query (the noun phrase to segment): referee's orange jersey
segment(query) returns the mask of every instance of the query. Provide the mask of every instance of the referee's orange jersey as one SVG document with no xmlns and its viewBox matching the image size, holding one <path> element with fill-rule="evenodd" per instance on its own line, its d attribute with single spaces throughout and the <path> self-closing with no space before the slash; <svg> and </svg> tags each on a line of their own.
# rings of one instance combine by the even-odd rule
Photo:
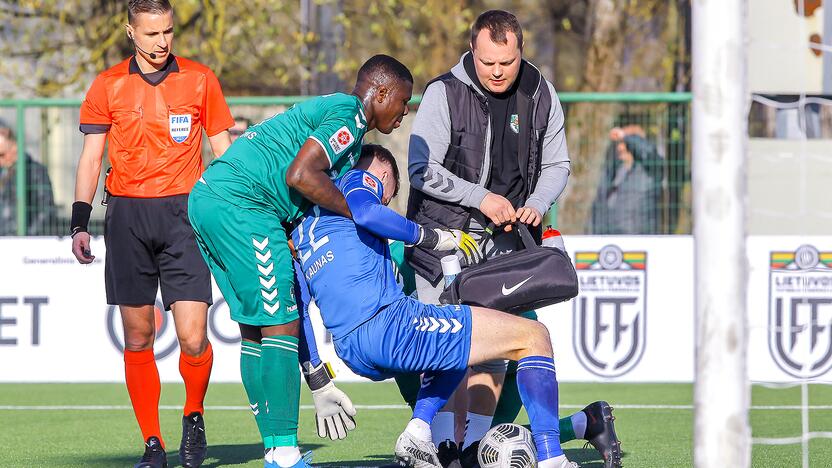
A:
<svg viewBox="0 0 832 468">
<path fill-rule="evenodd" d="M 208 136 L 213 136 L 233 126 L 234 122 L 217 79 L 210 69 L 194 61 L 172 56 L 164 70 L 145 76 L 141 72 L 133 56 L 98 75 L 92 84 L 81 107 L 80 117 L 81 131 L 85 133 L 108 133 L 108 156 L 113 169 L 106 182 L 107 191 L 116 196 L 151 198 L 189 193 L 203 171 L 201 152 L 203 127 Z"/>
</svg>

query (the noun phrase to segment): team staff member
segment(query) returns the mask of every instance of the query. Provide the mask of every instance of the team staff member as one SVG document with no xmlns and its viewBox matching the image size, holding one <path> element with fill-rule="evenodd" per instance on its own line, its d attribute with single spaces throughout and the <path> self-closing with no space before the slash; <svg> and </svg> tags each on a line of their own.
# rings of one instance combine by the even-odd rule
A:
<svg viewBox="0 0 832 468">
<path fill-rule="evenodd" d="M 206 66 L 171 54 L 174 36 L 173 10 L 168 0 L 129 0 L 126 30 L 129 40 L 135 44 L 136 54 L 97 76 L 81 106 L 80 129 L 85 135 L 76 178 L 76 200 L 72 209 L 73 253 L 81 264 L 93 262 L 88 225 L 106 141 L 112 170 L 106 180 L 106 190 L 110 195 L 105 222 L 106 263 L 105 276 L 107 303 L 119 306 L 123 324 L 126 386 L 147 448 L 137 467 L 167 467 L 158 414 L 160 383 L 153 350 L 155 334 L 154 305 L 159 286 L 165 308 L 172 310 L 181 351 L 179 367 L 186 388 L 180 458 L 185 467 L 199 466 L 207 455 L 202 406 L 214 358 L 206 335 L 207 309 L 212 300 L 210 274 L 198 250 L 187 214 L 188 193 L 202 174 L 201 146 L 203 130 L 207 133 L 213 153 L 219 157 L 231 143 L 227 129 L 235 125 L 216 77 Z"/>
<path fill-rule="evenodd" d="M 453 229 L 462 229 L 476 237 L 487 222 L 506 226 L 517 221 L 528 224 L 539 240 L 542 217 L 566 186 L 570 165 L 566 144 L 563 112 L 553 85 L 545 79 L 537 68 L 522 57 L 523 40 L 521 27 L 516 17 L 506 11 L 492 10 L 480 15 L 472 26 L 470 49 L 449 72 L 436 78 L 427 86 L 414 124 L 409 146 L 409 171 L 411 190 L 408 205 L 408 218 L 427 227 L 446 226 Z M 494 362 L 474 367 L 468 379 L 469 405 L 462 463 L 469 467 L 476 459 L 476 445 L 490 426 L 505 374 L 505 362 Z M 408 260 L 416 273 L 416 284 L 420 302 L 437 303 L 441 289 L 441 254 L 417 246 L 408 250 Z M 499 231 L 483 253 L 489 258 L 518 248 L 516 232 Z M 447 413 L 437 417 L 433 428 L 436 441 L 453 441 L 453 414 Z M 586 413 L 579 412 L 572 416 L 580 434 L 586 425 Z M 608 463 L 617 456 L 617 443 L 601 449 Z M 611 430 L 611 415 L 607 404 L 604 417 L 608 416 Z M 451 453 L 457 448 L 448 443 Z"/>
</svg>

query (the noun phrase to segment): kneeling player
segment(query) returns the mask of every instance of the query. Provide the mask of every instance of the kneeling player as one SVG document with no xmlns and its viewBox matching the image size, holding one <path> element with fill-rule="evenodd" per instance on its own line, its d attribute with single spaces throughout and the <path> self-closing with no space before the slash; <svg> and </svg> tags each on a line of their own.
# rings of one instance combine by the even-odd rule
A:
<svg viewBox="0 0 832 468">
<path fill-rule="evenodd" d="M 336 353 L 357 374 L 376 380 L 382 380 L 404 372 L 424 372 L 424 377 L 412 418 L 396 443 L 396 456 L 399 461 L 415 467 L 441 467 L 431 438 L 430 423 L 461 380 L 469 366 L 495 359 L 518 360 L 517 382 L 520 393 L 529 415 L 540 467 L 578 467 L 567 460 L 561 448 L 558 420 L 558 391 L 550 338 L 546 327 L 540 323 L 482 307 L 427 305 L 405 296 L 396 283 L 386 238 L 390 238 L 441 250 L 457 247 L 467 250 L 475 245 L 468 235 L 458 230 L 427 230 L 384 207 L 395 194 L 398 186 L 398 171 L 391 153 L 380 146 L 364 146 L 357 168 L 335 182 L 344 194 L 353 216 L 351 220 L 315 206 L 292 235 L 310 291 L 320 309 L 324 323 L 333 336 Z"/>
</svg>

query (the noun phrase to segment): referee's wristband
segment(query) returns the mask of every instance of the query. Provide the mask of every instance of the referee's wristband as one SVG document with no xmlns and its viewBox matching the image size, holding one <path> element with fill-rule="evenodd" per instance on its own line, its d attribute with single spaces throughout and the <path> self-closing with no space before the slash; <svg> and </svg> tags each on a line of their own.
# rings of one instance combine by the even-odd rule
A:
<svg viewBox="0 0 832 468">
<path fill-rule="evenodd" d="M 71 223 L 71 236 L 73 236 L 80 232 L 88 232 L 88 226 L 92 210 L 92 205 L 82 201 L 77 201 L 72 204 Z"/>
</svg>

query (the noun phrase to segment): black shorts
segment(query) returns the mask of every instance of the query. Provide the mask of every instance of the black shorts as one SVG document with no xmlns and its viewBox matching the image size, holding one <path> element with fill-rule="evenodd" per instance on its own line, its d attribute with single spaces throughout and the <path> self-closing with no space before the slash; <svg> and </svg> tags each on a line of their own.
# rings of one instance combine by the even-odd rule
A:
<svg viewBox="0 0 832 468">
<path fill-rule="evenodd" d="M 108 203 L 105 221 L 104 237 L 106 246 L 105 279 L 107 302 L 112 305 L 150 305 L 155 304 L 157 289 L 161 288 L 162 299 L 165 309 L 169 310 L 171 304 L 177 301 L 196 301 L 212 304 L 212 291 L 209 271 L 199 251 L 188 217 L 188 194 L 156 198 L 111 197 Z"/>
</svg>

